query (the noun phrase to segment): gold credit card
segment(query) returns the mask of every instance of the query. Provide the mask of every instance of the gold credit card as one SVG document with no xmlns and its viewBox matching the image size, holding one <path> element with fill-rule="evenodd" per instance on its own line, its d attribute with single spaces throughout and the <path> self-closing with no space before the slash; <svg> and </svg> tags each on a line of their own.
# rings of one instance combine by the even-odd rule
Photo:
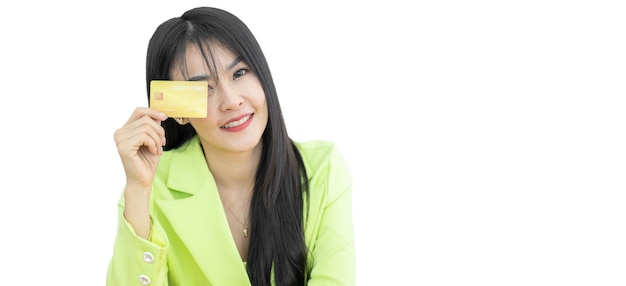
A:
<svg viewBox="0 0 626 286">
<path fill-rule="evenodd" d="M 204 81 L 181 81 L 159 80 L 152 80 L 150 83 L 150 107 L 156 109 L 170 117 L 203 118 L 207 117 L 207 92 L 208 82 Z"/>
</svg>

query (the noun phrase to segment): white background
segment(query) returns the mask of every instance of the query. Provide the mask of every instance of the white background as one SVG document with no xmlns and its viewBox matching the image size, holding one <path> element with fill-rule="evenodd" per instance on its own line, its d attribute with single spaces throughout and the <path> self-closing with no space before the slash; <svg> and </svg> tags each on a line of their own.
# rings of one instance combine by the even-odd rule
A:
<svg viewBox="0 0 626 286">
<path fill-rule="evenodd" d="M 144 58 L 148 39 L 158 24 L 191 8 L 208 4 L 229 10 L 245 21 L 260 41 L 272 70 L 291 136 L 296 140 L 325 139 L 336 141 L 351 165 L 354 178 L 354 209 L 359 285 L 626 285 L 625 173 L 626 169 L 625 103 L 626 55 L 626 10 L 615 1 L 382 1 L 311 1 L 308 5 L 261 1 L 151 1 L 141 5 L 131 1 L 72 2 L 56 1 L 5 1 L 0 11 L 2 84 L 1 179 L 0 232 L 0 281 L 5 285 L 103 285 L 116 229 L 116 203 L 125 180 L 113 140 L 113 132 L 122 125 L 136 106 L 146 106 Z"/>
</svg>

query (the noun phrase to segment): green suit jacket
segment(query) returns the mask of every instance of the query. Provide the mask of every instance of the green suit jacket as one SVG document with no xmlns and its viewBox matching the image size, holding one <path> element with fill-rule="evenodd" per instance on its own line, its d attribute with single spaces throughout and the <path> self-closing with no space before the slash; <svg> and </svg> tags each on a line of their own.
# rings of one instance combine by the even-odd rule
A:
<svg viewBox="0 0 626 286">
<path fill-rule="evenodd" d="M 107 275 L 107 285 L 113 286 L 140 285 L 225 285 L 229 286 L 250 285 L 245 266 L 240 257 L 231 234 L 214 179 L 205 161 L 199 139 L 195 137 L 177 149 L 164 152 L 159 162 L 151 196 L 152 232 L 148 241 L 138 237 L 123 216 L 124 201 L 122 195 L 119 201 L 117 233 Z M 309 253 L 308 266 L 310 273 L 308 285 L 355 285 L 355 256 L 351 196 L 352 177 L 344 158 L 331 142 L 323 141 L 296 143 L 303 157 L 310 183 L 309 212 L 305 222 L 305 240 Z"/>
</svg>

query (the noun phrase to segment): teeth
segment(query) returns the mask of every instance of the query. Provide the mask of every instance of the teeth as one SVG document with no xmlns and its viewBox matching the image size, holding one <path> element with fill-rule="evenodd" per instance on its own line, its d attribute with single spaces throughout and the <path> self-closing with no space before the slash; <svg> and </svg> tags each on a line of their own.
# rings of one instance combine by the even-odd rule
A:
<svg viewBox="0 0 626 286">
<path fill-rule="evenodd" d="M 232 128 L 240 125 L 244 123 L 250 119 L 250 115 L 249 115 L 247 116 L 246 116 L 237 121 L 231 122 L 223 126 L 222 128 Z"/>
</svg>

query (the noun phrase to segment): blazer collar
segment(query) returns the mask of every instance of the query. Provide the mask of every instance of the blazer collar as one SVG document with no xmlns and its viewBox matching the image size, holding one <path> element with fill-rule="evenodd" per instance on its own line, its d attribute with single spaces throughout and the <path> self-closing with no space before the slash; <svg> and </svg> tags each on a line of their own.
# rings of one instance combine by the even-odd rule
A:
<svg viewBox="0 0 626 286">
<path fill-rule="evenodd" d="M 211 181 L 214 181 L 207 164 L 199 138 L 195 136 L 183 145 L 172 151 L 170 163 L 170 168 L 167 180 L 167 184 L 170 189 L 180 192 L 184 192 L 193 195 L 199 191 L 206 190 L 203 185 L 197 183 L 199 182 L 203 182 L 205 177 Z"/>
<path fill-rule="evenodd" d="M 167 183 L 169 189 L 192 195 L 182 199 L 162 199 L 155 202 L 170 223 L 171 227 L 194 258 L 196 262 L 207 278 L 214 285 L 250 285 L 249 279 L 234 242 L 214 179 L 208 168 L 199 140 L 196 136 L 185 145 L 178 148 L 172 155 Z"/>
</svg>

